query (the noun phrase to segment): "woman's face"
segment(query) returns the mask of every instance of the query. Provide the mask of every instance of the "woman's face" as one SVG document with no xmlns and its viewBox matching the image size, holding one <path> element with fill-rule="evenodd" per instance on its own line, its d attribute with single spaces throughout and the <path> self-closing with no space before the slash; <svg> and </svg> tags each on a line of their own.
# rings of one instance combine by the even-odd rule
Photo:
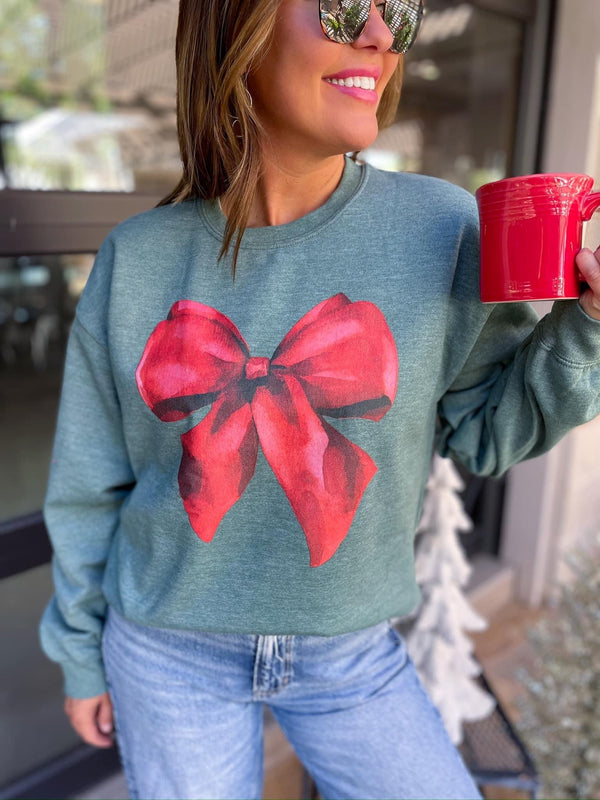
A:
<svg viewBox="0 0 600 800">
<path fill-rule="evenodd" d="M 248 77 L 248 85 L 256 111 L 269 139 L 276 141 L 278 150 L 289 147 L 310 157 L 325 157 L 365 148 L 376 138 L 378 131 L 376 111 L 384 89 L 398 64 L 399 56 L 388 52 L 392 42 L 392 35 L 372 2 L 370 17 L 360 37 L 353 44 L 339 44 L 328 39 L 321 30 L 318 0 L 281 0 L 274 32 L 273 44 L 260 64 Z M 330 80 L 350 77 L 375 78 L 375 90 L 335 85 Z"/>
</svg>

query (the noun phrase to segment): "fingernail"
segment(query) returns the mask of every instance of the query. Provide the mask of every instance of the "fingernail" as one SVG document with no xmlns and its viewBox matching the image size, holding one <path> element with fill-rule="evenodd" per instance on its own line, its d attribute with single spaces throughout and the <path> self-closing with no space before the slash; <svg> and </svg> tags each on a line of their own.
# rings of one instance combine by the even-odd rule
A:
<svg viewBox="0 0 600 800">
<path fill-rule="evenodd" d="M 101 723 L 99 727 L 100 727 L 101 732 L 105 733 L 103 734 L 108 734 L 112 732 L 112 725 L 109 723 Z"/>
</svg>

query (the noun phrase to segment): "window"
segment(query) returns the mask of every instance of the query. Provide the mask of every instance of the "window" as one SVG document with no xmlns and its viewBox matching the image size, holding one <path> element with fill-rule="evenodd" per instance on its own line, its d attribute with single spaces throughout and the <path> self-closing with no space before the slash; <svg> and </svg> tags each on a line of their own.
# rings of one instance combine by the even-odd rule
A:
<svg viewBox="0 0 600 800">
<path fill-rule="evenodd" d="M 381 132 L 377 140 L 363 155 L 366 160 L 384 169 L 413 171 L 444 178 L 473 192 L 483 183 L 505 177 L 510 171 L 514 148 L 525 25 L 523 21 L 478 8 L 475 3 L 452 4 L 441 0 L 427 0 L 427 10 L 417 42 L 405 57 L 403 91 L 395 124 Z"/>
<path fill-rule="evenodd" d="M 174 46 L 178 0 L 154 2 L 147 0 L 123 0 L 115 4 L 100 0 L 5 0 L 0 25 L 0 113 L 3 171 L 0 188 L 43 190 L 130 191 L 164 192 L 178 180 L 181 164 L 178 150 L 175 115 L 175 79 Z"/>
</svg>

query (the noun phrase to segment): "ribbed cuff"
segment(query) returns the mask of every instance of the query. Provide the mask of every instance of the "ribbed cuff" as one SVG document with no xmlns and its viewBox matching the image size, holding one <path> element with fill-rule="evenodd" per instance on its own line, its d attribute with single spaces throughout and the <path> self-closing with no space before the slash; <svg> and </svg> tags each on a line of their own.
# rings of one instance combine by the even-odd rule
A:
<svg viewBox="0 0 600 800">
<path fill-rule="evenodd" d="M 64 691 L 65 695 L 73 698 L 80 699 L 94 697 L 105 693 L 107 689 L 103 667 L 101 663 L 94 666 L 70 665 L 61 664 L 64 677 Z"/>
<path fill-rule="evenodd" d="M 540 327 L 540 335 L 542 343 L 560 360 L 568 365 L 579 368 L 600 365 L 600 321 L 589 316 L 580 305 L 578 300 L 555 301 L 550 313 L 544 319 Z"/>
</svg>

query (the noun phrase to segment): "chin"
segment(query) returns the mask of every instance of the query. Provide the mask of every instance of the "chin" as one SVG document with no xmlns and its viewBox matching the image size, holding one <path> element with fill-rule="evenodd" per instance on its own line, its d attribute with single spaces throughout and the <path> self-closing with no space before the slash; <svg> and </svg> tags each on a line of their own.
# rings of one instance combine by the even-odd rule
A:
<svg viewBox="0 0 600 800">
<path fill-rule="evenodd" d="M 378 128 L 376 125 L 373 131 L 363 133 L 365 135 L 358 135 L 355 131 L 353 136 L 348 139 L 346 152 L 363 150 L 371 146 L 377 137 L 378 133 Z"/>
<path fill-rule="evenodd" d="M 364 120 L 361 124 L 354 127 L 351 138 L 355 150 L 360 150 L 365 149 L 373 143 L 377 137 L 379 132 L 378 120 L 374 114 L 373 117 L 368 120 Z"/>
</svg>

